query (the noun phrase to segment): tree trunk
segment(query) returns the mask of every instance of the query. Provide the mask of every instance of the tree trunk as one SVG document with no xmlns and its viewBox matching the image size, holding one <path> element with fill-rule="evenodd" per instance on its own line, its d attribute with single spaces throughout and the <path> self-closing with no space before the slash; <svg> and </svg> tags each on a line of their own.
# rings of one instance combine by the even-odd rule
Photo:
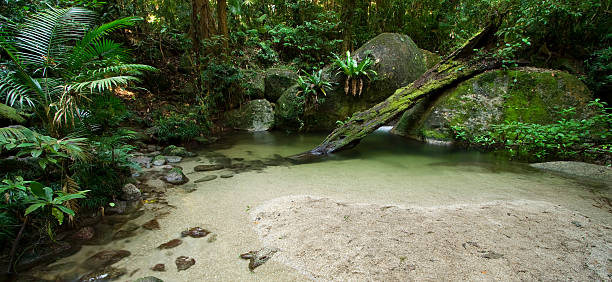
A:
<svg viewBox="0 0 612 282">
<path fill-rule="evenodd" d="M 465 61 L 460 59 L 471 57 L 473 49 L 489 45 L 499 25 L 489 25 L 461 47 L 425 73 L 410 85 L 399 89 L 391 96 L 384 101 L 363 112 L 355 113 L 348 122 L 337 128 L 317 147 L 310 151 L 290 157 L 293 161 L 302 162 L 307 162 L 315 160 L 337 151 L 354 147 L 365 137 L 381 126 L 398 117 L 425 97 L 439 93 L 448 88 L 488 70 L 499 68 L 501 64 L 496 60 L 483 61 Z"/>
<path fill-rule="evenodd" d="M 341 19 L 343 28 L 342 29 L 342 34 L 343 40 L 342 44 L 343 54 L 347 51 L 353 51 L 352 37 L 352 30 L 353 30 L 352 26 L 354 14 L 355 14 L 356 0 L 344 0 L 342 8 Z"/>
<path fill-rule="evenodd" d="M 229 51 L 229 44 L 228 46 L 229 35 L 227 21 L 227 1 L 225 0 L 218 0 L 217 5 L 217 16 L 218 34 L 223 36 L 222 40 L 224 52 L 227 54 Z"/>
</svg>

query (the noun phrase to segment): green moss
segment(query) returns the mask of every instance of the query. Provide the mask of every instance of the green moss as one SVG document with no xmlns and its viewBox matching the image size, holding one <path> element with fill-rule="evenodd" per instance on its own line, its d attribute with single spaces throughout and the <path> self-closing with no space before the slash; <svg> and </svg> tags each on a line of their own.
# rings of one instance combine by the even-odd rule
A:
<svg viewBox="0 0 612 282">
<path fill-rule="evenodd" d="M 15 109 L 4 104 L 0 103 L 0 119 L 5 119 L 14 121 L 21 124 L 21 123 L 25 123 L 25 119 L 20 115 L 19 115 Z"/>
<path fill-rule="evenodd" d="M 427 129 L 425 129 L 421 131 L 421 135 L 425 138 L 429 138 L 439 140 L 452 140 L 452 136 L 441 131 L 437 130 Z"/>
</svg>

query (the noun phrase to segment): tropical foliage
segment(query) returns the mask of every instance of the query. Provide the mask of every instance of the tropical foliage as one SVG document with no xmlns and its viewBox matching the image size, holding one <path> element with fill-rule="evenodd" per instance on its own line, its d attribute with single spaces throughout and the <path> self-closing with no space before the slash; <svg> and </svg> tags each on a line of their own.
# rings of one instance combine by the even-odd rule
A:
<svg viewBox="0 0 612 282">
<path fill-rule="evenodd" d="M 371 80 L 378 74 L 372 69 L 373 65 L 373 60 L 368 56 L 367 56 L 359 62 L 351 56 L 350 51 L 346 51 L 346 58 L 341 58 L 334 54 L 335 58 L 334 62 L 342 74 L 346 76 L 344 90 L 346 95 L 350 94 L 354 96 L 360 96 L 363 90 L 364 82 L 364 78 L 368 79 L 369 82 Z"/>
</svg>

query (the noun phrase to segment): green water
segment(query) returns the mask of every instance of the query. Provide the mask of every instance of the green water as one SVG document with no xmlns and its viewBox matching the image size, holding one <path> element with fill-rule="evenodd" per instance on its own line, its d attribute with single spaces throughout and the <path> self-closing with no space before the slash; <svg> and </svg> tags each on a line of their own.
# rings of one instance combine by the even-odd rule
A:
<svg viewBox="0 0 612 282">
<path fill-rule="evenodd" d="M 162 227 L 158 232 L 139 229 L 134 237 L 115 241 L 105 246 L 86 246 L 77 254 L 60 260 L 52 267 L 37 274 L 48 279 L 78 277 L 84 270 L 74 266 L 98 251 L 106 249 L 126 249 L 133 253 L 114 266 L 126 268 L 133 276 L 125 275 L 119 281 L 131 281 L 139 277 L 153 275 L 167 281 L 214 281 L 271 280 L 278 281 L 308 279 L 292 268 L 272 260 L 252 273 L 247 268 L 247 262 L 238 258 L 239 254 L 262 247 L 248 212 L 268 200 L 290 195 L 311 195 L 358 203 L 370 203 L 428 207 L 461 204 L 475 204 L 501 200 L 536 200 L 549 202 L 577 211 L 605 224 L 612 224 L 608 205 L 601 205 L 603 197 L 612 198 L 610 184 L 591 182 L 587 180 L 567 178 L 537 171 L 522 163 L 510 162 L 492 155 L 414 142 L 380 131 L 368 137 L 355 149 L 336 154 L 323 161 L 309 164 L 268 166 L 260 170 L 247 170 L 233 177 L 198 183 L 196 192 L 186 193 L 177 188 L 168 190 L 167 201 L 174 207 L 169 214 L 159 220 Z M 199 152 L 199 159 L 187 160 L 180 164 L 191 181 L 215 172 L 192 173 L 194 166 L 212 162 L 220 156 L 246 161 L 267 160 L 297 154 L 315 147 L 323 138 L 322 134 L 302 135 L 263 132 L 252 134 L 237 134 Z M 157 245 L 178 237 L 181 231 L 194 226 L 202 226 L 217 235 L 217 240 L 210 243 L 205 239 L 186 238 L 183 244 L 171 250 L 156 250 Z M 173 259 L 182 255 L 196 258 L 196 264 L 186 271 L 177 272 Z M 158 262 L 166 264 L 167 272 L 154 272 L 149 269 Z M 141 224 L 154 217 L 152 211 L 133 222 Z"/>
</svg>

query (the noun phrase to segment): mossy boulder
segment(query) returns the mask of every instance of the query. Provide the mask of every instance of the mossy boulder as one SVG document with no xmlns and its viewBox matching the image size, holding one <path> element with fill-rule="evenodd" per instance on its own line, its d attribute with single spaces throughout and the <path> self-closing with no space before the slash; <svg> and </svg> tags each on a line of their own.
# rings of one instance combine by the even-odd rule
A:
<svg viewBox="0 0 612 282">
<path fill-rule="evenodd" d="M 426 71 L 425 60 L 421 51 L 408 36 L 394 33 L 383 33 L 366 43 L 353 54 L 353 58 L 360 61 L 369 56 L 374 62 L 372 69 L 378 73 L 377 78 L 370 82 L 365 81 L 362 94 L 356 97 L 345 93 L 344 88 L 346 77 L 338 72 L 335 66 L 324 67 L 324 78 L 333 83 L 333 89 L 327 92 L 316 108 L 304 113 L 303 99 L 298 98 L 298 86 L 288 88 L 277 102 L 276 113 L 277 127 L 290 130 L 294 130 L 299 128 L 309 130 L 329 130 L 335 128 L 338 121 L 344 121 L 356 112 L 365 110 L 384 100 L 390 96 L 399 88 L 412 82 Z"/>
<path fill-rule="evenodd" d="M 247 94 L 251 97 L 264 98 L 265 92 L 265 73 L 260 70 L 245 70 L 243 71 L 245 78 L 245 83 Z"/>
<path fill-rule="evenodd" d="M 255 132 L 260 131 L 265 131 L 271 129 L 274 125 L 274 111 L 270 102 L 264 99 L 250 101 L 244 104 L 240 108 L 225 113 L 224 120 L 226 125 L 235 129 L 251 131 Z"/>
<path fill-rule="evenodd" d="M 565 72 L 530 68 L 523 68 L 514 70 L 497 70 L 484 73 L 461 83 L 437 97 L 432 97 L 420 103 L 405 113 L 393 129 L 392 133 L 422 140 L 433 141 L 453 141 L 453 127 L 461 127 L 468 138 L 481 135 L 491 130 L 491 126 L 513 121 L 542 124 L 550 124 L 561 118 L 559 111 L 571 107 L 576 107 L 576 118 L 584 118 L 591 114 L 587 109 L 588 102 L 592 100 L 592 96 L 587 87 L 576 77 Z"/>
<path fill-rule="evenodd" d="M 4 104 L 0 103 L 0 120 L 6 120 L 11 122 L 15 122 L 19 124 L 25 123 L 26 120 L 13 108 Z"/>
<path fill-rule="evenodd" d="M 271 68 L 265 71 L 265 97 L 269 102 L 275 103 L 288 88 L 295 84 L 296 84 L 298 75 L 295 71 L 289 69 L 281 68 Z"/>
<path fill-rule="evenodd" d="M 429 69 L 433 67 L 443 59 L 437 54 L 424 49 L 421 49 L 421 53 L 422 52 L 424 56 L 424 60 L 426 68 L 427 69 Z"/>
</svg>

